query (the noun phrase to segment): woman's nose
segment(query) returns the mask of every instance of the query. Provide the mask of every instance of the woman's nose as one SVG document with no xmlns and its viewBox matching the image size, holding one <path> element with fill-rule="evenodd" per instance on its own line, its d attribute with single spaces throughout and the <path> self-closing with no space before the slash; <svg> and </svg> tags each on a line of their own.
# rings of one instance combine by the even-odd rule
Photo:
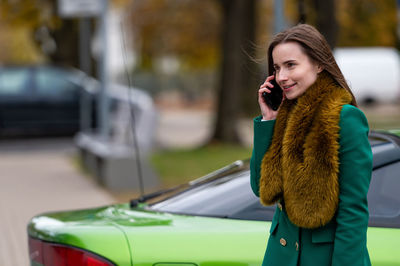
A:
<svg viewBox="0 0 400 266">
<path fill-rule="evenodd" d="M 287 75 L 283 72 L 285 71 L 279 71 L 278 74 L 277 72 L 275 77 L 277 82 L 279 83 L 283 81 L 286 81 L 287 79 Z"/>
</svg>

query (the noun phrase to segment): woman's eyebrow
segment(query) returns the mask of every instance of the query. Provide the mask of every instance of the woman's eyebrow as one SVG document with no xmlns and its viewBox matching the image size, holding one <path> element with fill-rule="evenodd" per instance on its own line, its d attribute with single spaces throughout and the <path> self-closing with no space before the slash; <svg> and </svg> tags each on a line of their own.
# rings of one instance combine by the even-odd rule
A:
<svg viewBox="0 0 400 266">
<path fill-rule="evenodd" d="M 296 62 L 296 60 L 294 59 L 289 59 L 291 60 L 287 60 L 282 63 L 285 64 Z"/>
<path fill-rule="evenodd" d="M 297 61 L 294 59 L 290 59 L 285 61 L 281 64 L 284 65 L 290 63 L 294 63 Z M 273 65 L 275 68 L 276 66 L 279 67 L 279 65 L 275 63 Z"/>
</svg>

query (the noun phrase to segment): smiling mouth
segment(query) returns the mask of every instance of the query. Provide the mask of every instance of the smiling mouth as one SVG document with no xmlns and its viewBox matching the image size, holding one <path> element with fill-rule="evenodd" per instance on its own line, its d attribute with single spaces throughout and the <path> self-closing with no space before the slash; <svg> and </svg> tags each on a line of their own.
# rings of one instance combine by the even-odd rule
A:
<svg viewBox="0 0 400 266">
<path fill-rule="evenodd" d="M 284 91 L 288 91 L 292 89 L 297 83 L 295 83 L 290 85 L 284 86 L 282 86 L 282 87 Z"/>
</svg>

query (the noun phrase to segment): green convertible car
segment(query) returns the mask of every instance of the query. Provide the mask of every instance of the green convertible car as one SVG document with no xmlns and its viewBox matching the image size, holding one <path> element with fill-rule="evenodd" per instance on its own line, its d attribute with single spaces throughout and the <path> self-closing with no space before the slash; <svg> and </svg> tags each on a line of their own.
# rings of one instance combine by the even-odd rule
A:
<svg viewBox="0 0 400 266">
<path fill-rule="evenodd" d="M 275 207 L 262 206 L 252 192 L 249 183 L 248 161 L 238 161 L 199 179 L 175 188 L 144 196 L 129 203 L 92 209 L 63 212 L 48 213 L 33 217 L 28 226 L 30 260 L 32 265 L 127 265 L 150 266 L 230 266 L 261 265 L 268 237 L 268 231 Z M 369 193 L 370 225 L 368 232 L 368 244 L 372 265 L 379 266 L 400 265 L 400 138 L 394 134 L 372 132 L 370 137 L 374 158 L 374 169 Z"/>
</svg>

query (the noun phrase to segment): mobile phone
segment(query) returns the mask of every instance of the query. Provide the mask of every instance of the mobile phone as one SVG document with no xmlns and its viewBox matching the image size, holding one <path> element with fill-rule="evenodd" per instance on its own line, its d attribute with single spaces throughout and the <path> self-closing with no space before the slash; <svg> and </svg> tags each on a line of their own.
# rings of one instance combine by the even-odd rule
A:
<svg viewBox="0 0 400 266">
<path fill-rule="evenodd" d="M 270 93 L 266 92 L 264 92 L 263 91 L 262 96 L 265 102 L 271 109 L 275 111 L 278 110 L 279 107 L 282 101 L 283 96 L 283 92 L 282 90 L 274 79 L 269 81 L 273 86 L 273 88 L 267 87 L 271 92 Z"/>
</svg>

